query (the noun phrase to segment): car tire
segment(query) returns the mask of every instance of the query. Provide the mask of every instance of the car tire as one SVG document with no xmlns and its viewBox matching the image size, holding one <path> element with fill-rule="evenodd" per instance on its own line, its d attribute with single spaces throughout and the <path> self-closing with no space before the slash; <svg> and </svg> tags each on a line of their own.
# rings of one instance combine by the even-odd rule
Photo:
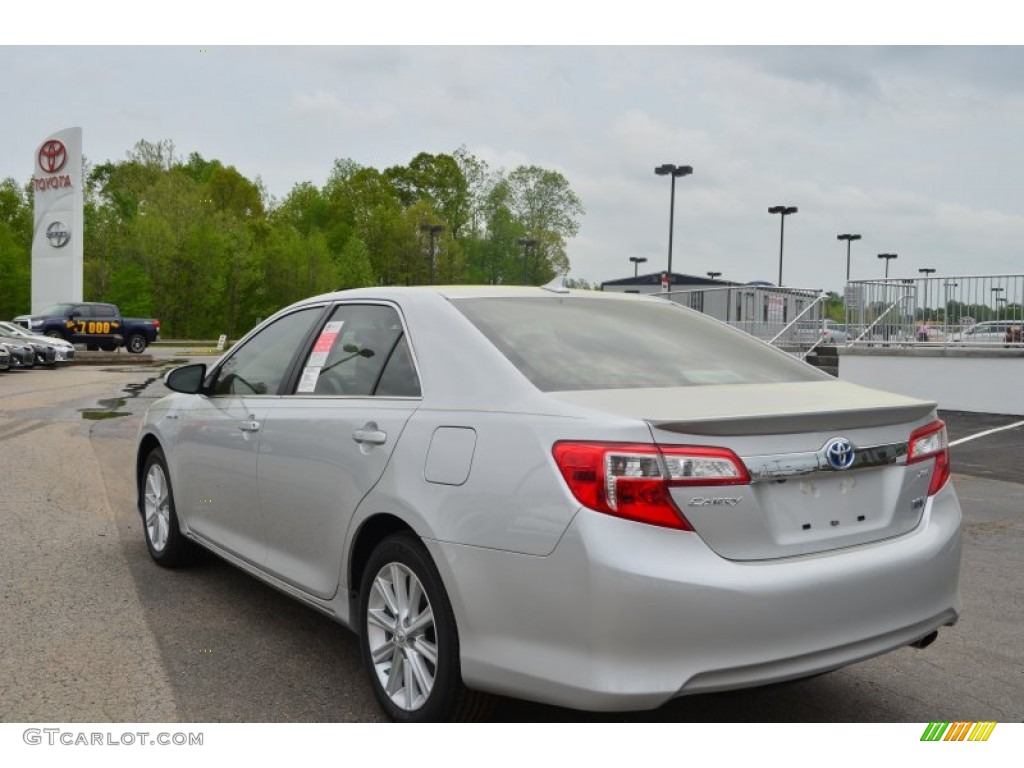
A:
<svg viewBox="0 0 1024 768">
<path fill-rule="evenodd" d="M 127 338 L 126 346 L 129 352 L 137 354 L 141 353 L 146 349 L 147 345 L 145 337 L 139 334 L 133 334 Z"/>
<path fill-rule="evenodd" d="M 169 473 L 164 455 L 160 448 L 154 448 L 147 457 L 141 480 L 140 494 L 142 501 L 143 531 L 151 557 L 158 565 L 168 568 L 175 568 L 188 564 L 194 556 L 194 545 L 184 537 L 179 527 Z"/>
<path fill-rule="evenodd" d="M 112 352 L 116 350 L 118 346 L 116 343 L 105 343 L 100 345 L 100 350 L 106 352 Z"/>
<path fill-rule="evenodd" d="M 361 653 L 375 695 L 381 707 L 392 720 L 400 722 L 428 722 L 480 720 L 490 711 L 492 696 L 465 688 L 461 678 L 458 634 L 451 605 L 436 567 L 421 541 L 411 533 L 400 533 L 383 540 L 372 553 L 363 572 L 359 603 L 359 628 Z"/>
</svg>

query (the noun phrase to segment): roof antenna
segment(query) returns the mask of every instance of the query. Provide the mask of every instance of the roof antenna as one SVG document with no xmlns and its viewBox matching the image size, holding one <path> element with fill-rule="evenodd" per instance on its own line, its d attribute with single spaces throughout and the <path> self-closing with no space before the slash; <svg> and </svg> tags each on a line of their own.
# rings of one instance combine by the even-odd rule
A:
<svg viewBox="0 0 1024 768">
<path fill-rule="evenodd" d="M 567 294 L 571 292 L 565 284 L 568 275 L 567 271 L 557 276 L 551 281 L 540 288 L 548 291 L 561 294 Z"/>
</svg>

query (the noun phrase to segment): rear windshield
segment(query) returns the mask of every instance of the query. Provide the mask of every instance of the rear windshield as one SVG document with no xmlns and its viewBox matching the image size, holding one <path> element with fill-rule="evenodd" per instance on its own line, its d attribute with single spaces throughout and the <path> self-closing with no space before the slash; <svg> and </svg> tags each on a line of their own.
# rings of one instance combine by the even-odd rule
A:
<svg viewBox="0 0 1024 768">
<path fill-rule="evenodd" d="M 627 301 L 572 296 L 568 297 L 490 297 L 452 300 L 454 305 L 539 389 L 549 391 L 648 388 L 744 383 L 796 382 L 821 380 L 822 374 L 805 364 L 715 320 L 666 301 Z"/>
</svg>

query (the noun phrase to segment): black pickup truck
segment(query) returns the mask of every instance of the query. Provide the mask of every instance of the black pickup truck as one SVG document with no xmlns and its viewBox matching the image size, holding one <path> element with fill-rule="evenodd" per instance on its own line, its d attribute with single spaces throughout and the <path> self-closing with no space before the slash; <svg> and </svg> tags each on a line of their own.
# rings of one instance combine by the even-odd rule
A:
<svg viewBox="0 0 1024 768">
<path fill-rule="evenodd" d="M 75 344 L 85 344 L 88 349 L 100 349 L 111 351 L 123 345 L 130 353 L 142 353 L 150 343 L 159 339 L 159 320 L 153 319 L 122 318 L 118 307 L 112 304 L 89 302 L 57 304 L 46 308 L 41 313 L 16 317 L 13 321 L 35 333 L 63 339 Z"/>
</svg>

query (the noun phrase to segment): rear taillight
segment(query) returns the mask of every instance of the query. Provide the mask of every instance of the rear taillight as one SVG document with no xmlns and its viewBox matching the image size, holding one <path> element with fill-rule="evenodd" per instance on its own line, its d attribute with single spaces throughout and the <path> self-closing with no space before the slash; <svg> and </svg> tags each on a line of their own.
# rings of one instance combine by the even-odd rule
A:
<svg viewBox="0 0 1024 768">
<path fill-rule="evenodd" d="M 929 496 L 936 494 L 945 484 L 948 480 L 950 475 L 950 469 L 947 434 L 944 421 L 938 420 L 914 431 L 909 438 L 907 465 L 925 461 L 934 458 L 935 463 L 928 491 Z"/>
<path fill-rule="evenodd" d="M 555 460 L 572 494 L 582 505 L 600 512 L 650 524 L 686 530 L 694 530 L 671 499 L 671 486 L 704 486 L 749 484 L 749 476 L 744 465 L 734 453 L 726 449 L 706 447 L 659 447 L 647 444 L 573 442 L 563 441 L 555 444 L 552 450 Z"/>
</svg>

